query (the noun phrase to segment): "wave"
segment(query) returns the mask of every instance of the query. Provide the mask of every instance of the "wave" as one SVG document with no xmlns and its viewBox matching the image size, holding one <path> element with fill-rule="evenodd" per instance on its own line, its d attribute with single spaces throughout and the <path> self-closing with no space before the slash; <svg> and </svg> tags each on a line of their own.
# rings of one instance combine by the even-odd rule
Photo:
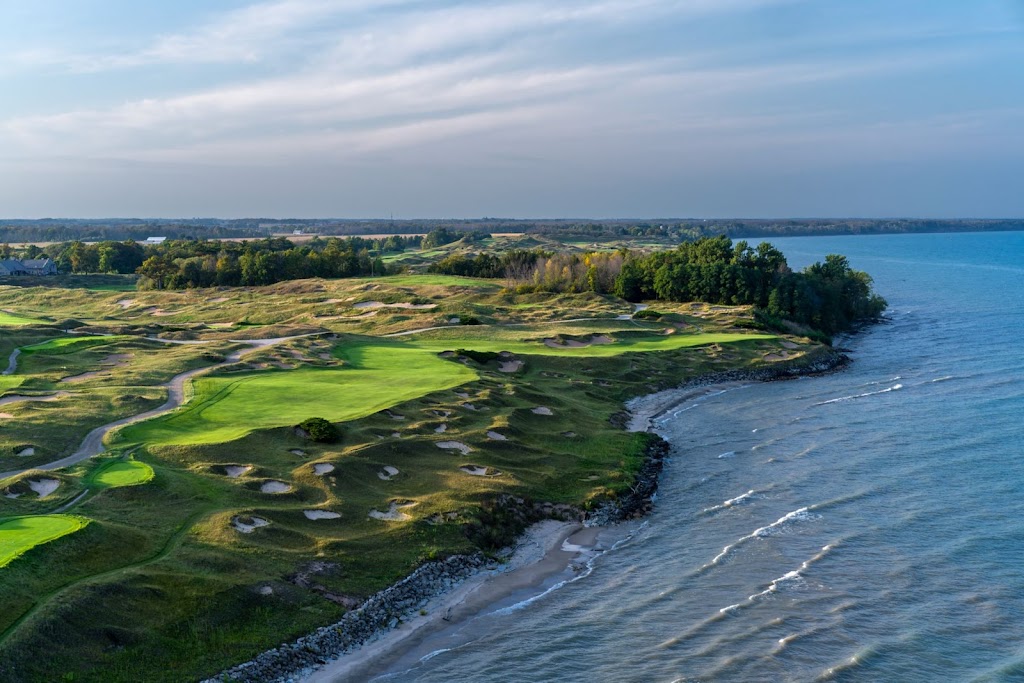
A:
<svg viewBox="0 0 1024 683">
<path fill-rule="evenodd" d="M 709 514 L 738 505 L 748 500 L 757 494 L 763 492 L 752 489 L 736 497 L 727 500 L 720 504 L 704 509 L 702 513 Z"/>
<path fill-rule="evenodd" d="M 904 385 L 902 384 L 897 384 L 882 390 L 841 397 L 821 402 L 816 403 L 813 405 L 818 406 L 832 404 L 888 393 L 902 389 Z"/>
<path fill-rule="evenodd" d="M 771 535 L 788 522 L 809 520 L 815 517 L 810 511 L 808 507 L 802 507 L 787 514 L 772 523 L 757 529 L 732 543 L 725 546 L 720 553 L 713 558 L 710 563 L 703 566 L 700 572 L 718 564 L 735 549 L 746 542 Z"/>
<path fill-rule="evenodd" d="M 736 455 L 736 451 L 727 451 L 717 456 L 718 459 L 724 459 L 733 457 Z"/>
</svg>

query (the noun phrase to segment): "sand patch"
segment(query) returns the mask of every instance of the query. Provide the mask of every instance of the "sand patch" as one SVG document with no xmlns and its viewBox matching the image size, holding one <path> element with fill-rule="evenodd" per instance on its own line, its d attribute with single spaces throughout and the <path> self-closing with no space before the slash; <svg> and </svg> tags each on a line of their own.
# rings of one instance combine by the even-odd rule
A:
<svg viewBox="0 0 1024 683">
<path fill-rule="evenodd" d="M 455 392 L 455 396 L 465 399 L 469 398 L 469 394 L 465 392 Z"/>
<path fill-rule="evenodd" d="M 786 356 L 777 354 L 768 354 L 763 357 L 764 360 L 769 361 L 779 361 L 786 360 Z"/>
<path fill-rule="evenodd" d="M 277 494 L 285 493 L 291 490 L 291 486 L 285 482 L 274 480 L 265 482 L 259 490 L 263 493 Z"/>
<path fill-rule="evenodd" d="M 443 410 L 433 410 L 433 415 L 440 417 L 445 418 L 449 417 L 452 413 L 451 411 Z"/>
<path fill-rule="evenodd" d="M 499 476 L 501 472 L 492 468 L 474 465 L 465 465 L 458 468 L 463 472 L 472 476 L 488 477 Z"/>
<path fill-rule="evenodd" d="M 474 411 L 477 411 L 478 409 L 474 404 L 470 403 L 467 402 L 460 405 L 468 410 Z"/>
<path fill-rule="evenodd" d="M 406 419 L 404 415 L 396 414 L 389 409 L 384 411 L 385 414 L 393 420 L 399 421 L 403 421 Z"/>
<path fill-rule="evenodd" d="M 447 450 L 457 450 L 464 454 L 468 454 L 474 450 L 462 442 L 454 441 L 445 441 L 436 443 L 439 448 Z"/>
<path fill-rule="evenodd" d="M 334 471 L 336 467 L 332 464 L 328 463 L 318 463 L 313 466 L 315 476 L 323 476 Z"/>
<path fill-rule="evenodd" d="M 252 470 L 252 466 L 230 465 L 224 467 L 225 474 L 230 478 L 238 478 Z"/>
<path fill-rule="evenodd" d="M 499 441 L 507 441 L 507 437 L 497 432 L 493 431 L 488 431 L 486 434 L 489 439 Z"/>
<path fill-rule="evenodd" d="M 22 402 L 49 402 L 58 400 L 71 394 L 68 392 L 61 391 L 54 394 L 42 396 L 13 395 L 0 399 L 0 406 Z"/>
<path fill-rule="evenodd" d="M 797 344 L 783 339 L 780 343 L 783 348 L 791 350 L 796 350 L 802 348 Z"/>
<path fill-rule="evenodd" d="M 209 299 L 209 303 L 222 303 L 227 301 L 230 299 L 227 297 L 218 297 L 210 300 Z"/>
<path fill-rule="evenodd" d="M 384 521 L 407 521 L 413 518 L 400 510 L 403 508 L 409 508 L 415 506 L 417 503 L 410 501 L 391 501 L 387 512 L 382 512 L 372 508 L 367 517 Z"/>
<path fill-rule="evenodd" d="M 399 474 L 399 470 L 392 466 L 385 466 L 376 474 L 380 479 L 386 481 L 390 481 Z"/>
<path fill-rule="evenodd" d="M 25 448 L 15 454 L 19 457 L 29 457 L 35 455 L 36 449 L 30 446 Z"/>
<path fill-rule="evenodd" d="M 578 435 L 575 432 L 571 431 L 567 431 L 562 433 L 562 437 L 563 436 L 567 438 L 574 438 Z"/>
<path fill-rule="evenodd" d="M 136 301 L 132 299 L 122 299 L 115 302 L 116 305 L 121 307 L 122 309 L 126 309 L 130 307 L 136 303 Z"/>
<path fill-rule="evenodd" d="M 575 340 L 569 340 L 561 341 L 556 338 L 547 338 L 543 340 L 545 345 L 551 348 L 584 348 L 593 345 L 602 345 L 614 343 L 614 340 L 605 335 L 595 335 L 585 341 Z"/>
<path fill-rule="evenodd" d="M 505 361 L 500 363 L 499 367 L 499 371 L 505 373 L 514 373 L 520 370 L 524 364 L 522 360 L 516 360 L 512 361 Z"/>
<path fill-rule="evenodd" d="M 8 413 L 4 412 L 0 412 L 0 419 L 13 419 L 15 415 Z"/>
<path fill-rule="evenodd" d="M 605 335 L 596 335 L 591 338 L 590 343 L 596 345 L 604 345 L 613 343 L 613 339 Z"/>
<path fill-rule="evenodd" d="M 305 456 L 306 454 L 307 453 L 303 450 L 299 449 L 293 449 L 289 450 L 289 454 L 290 453 L 297 456 Z"/>
<path fill-rule="evenodd" d="M 60 481 L 55 479 L 41 479 L 39 480 L 32 480 L 28 481 L 29 488 L 37 494 L 40 499 L 45 498 L 53 493 L 60 485 Z"/>
<path fill-rule="evenodd" d="M 445 351 L 438 354 L 440 358 L 451 358 L 456 356 L 454 355 L 456 355 L 454 351 Z"/>
<path fill-rule="evenodd" d="M 553 411 L 550 408 L 542 406 L 534 407 L 531 412 L 538 415 L 544 415 L 549 416 L 553 415 Z"/>
<path fill-rule="evenodd" d="M 271 523 L 267 520 L 259 517 L 245 517 L 237 516 L 231 519 L 231 524 L 238 532 L 247 534 L 252 533 L 255 529 L 267 526 Z"/>
<path fill-rule="evenodd" d="M 323 510 L 304 510 L 303 513 L 307 519 L 314 520 L 333 519 L 337 519 L 341 517 L 341 513 Z"/>
<path fill-rule="evenodd" d="M 127 366 L 132 357 L 131 354 L 111 354 L 99 362 L 103 369 L 99 370 L 82 373 L 78 375 L 61 378 L 60 383 L 75 383 L 85 381 L 95 377 L 107 375 L 107 371 Z"/>
<path fill-rule="evenodd" d="M 445 424 L 442 424 L 435 428 L 435 433 L 442 433 L 446 432 L 448 426 L 445 422 Z"/>
<path fill-rule="evenodd" d="M 16 499 L 20 498 L 22 494 L 18 493 L 8 492 L 9 493 L 5 493 L 5 497 L 9 499 Z"/>
<path fill-rule="evenodd" d="M 144 310 L 142 314 L 146 315 L 150 315 L 154 317 L 164 317 L 176 315 L 180 313 L 180 311 L 168 311 L 164 309 L 155 307 L 151 307 Z"/>
</svg>

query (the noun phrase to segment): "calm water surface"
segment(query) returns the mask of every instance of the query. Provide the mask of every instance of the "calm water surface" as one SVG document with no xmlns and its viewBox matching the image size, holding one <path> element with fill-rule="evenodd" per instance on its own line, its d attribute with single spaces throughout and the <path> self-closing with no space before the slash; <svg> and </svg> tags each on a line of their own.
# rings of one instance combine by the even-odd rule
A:
<svg viewBox="0 0 1024 683">
<path fill-rule="evenodd" d="M 870 272 L 890 305 L 891 322 L 845 341 L 855 361 L 848 371 L 826 377 L 740 387 L 684 403 L 659 425 L 676 450 L 663 478 L 656 511 L 622 546 L 591 561 L 591 572 L 537 599 L 482 616 L 454 635 L 444 649 L 380 681 L 1024 681 L 1024 361 L 1024 233 L 775 239 L 796 268 L 834 252 L 846 254 L 854 267 Z"/>
</svg>

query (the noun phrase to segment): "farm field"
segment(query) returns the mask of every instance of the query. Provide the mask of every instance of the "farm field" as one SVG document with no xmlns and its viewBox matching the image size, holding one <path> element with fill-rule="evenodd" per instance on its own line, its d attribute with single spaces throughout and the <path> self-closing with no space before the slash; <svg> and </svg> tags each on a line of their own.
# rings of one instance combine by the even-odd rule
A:
<svg viewBox="0 0 1024 683">
<path fill-rule="evenodd" d="M 659 312 L 633 318 L 634 306 L 612 296 L 507 292 L 497 280 L 410 274 L 391 277 L 292 281 L 266 287 L 183 291 L 101 291 L 81 281 L 75 289 L 0 287 L 0 307 L 26 319 L 73 322 L 18 325 L 0 338 L 0 356 L 19 350 L 13 372 L 0 381 L 0 526 L 13 532 L 0 580 L 9 607 L 0 617 L 0 676 L 26 681 L 176 681 L 202 678 L 340 617 L 351 604 L 398 580 L 426 559 L 469 551 L 499 540 L 474 536 L 484 504 L 502 494 L 585 508 L 627 491 L 643 459 L 648 436 L 621 431 L 622 400 L 716 370 L 805 363 L 825 350 L 807 338 L 751 330 L 749 308 L 657 303 Z M 97 453 L 56 469 L 39 469 L 79 452 L 94 430 L 149 412 L 154 416 L 100 433 Z M 317 441 L 295 427 L 309 418 L 325 418 L 339 431 L 335 440 Z M 57 649 L 47 634 L 65 633 Z"/>
</svg>

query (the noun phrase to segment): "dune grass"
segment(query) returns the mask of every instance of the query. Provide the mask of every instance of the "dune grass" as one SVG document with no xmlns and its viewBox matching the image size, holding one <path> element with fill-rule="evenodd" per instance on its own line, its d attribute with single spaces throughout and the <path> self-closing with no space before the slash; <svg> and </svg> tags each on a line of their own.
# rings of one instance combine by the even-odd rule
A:
<svg viewBox="0 0 1024 683">
<path fill-rule="evenodd" d="M 3 311 L 0 311 L 0 326 L 23 326 L 43 323 L 44 321 Z"/>
<path fill-rule="evenodd" d="M 0 567 L 4 567 L 19 556 L 39 545 L 44 544 L 84 528 L 90 521 L 84 518 L 70 515 L 37 515 L 37 516 L 9 518 L 0 521 Z"/>
<path fill-rule="evenodd" d="M 133 460 L 116 460 L 102 467 L 90 476 L 87 481 L 87 485 L 91 488 L 111 488 L 136 485 L 146 483 L 154 477 L 154 471 L 148 464 Z"/>
<path fill-rule="evenodd" d="M 348 364 L 341 368 L 304 368 L 288 371 L 271 371 L 204 377 L 193 382 L 194 397 L 183 409 L 167 416 L 127 427 L 119 437 L 123 441 L 153 445 L 176 445 L 216 443 L 240 438 L 254 430 L 294 425 L 309 417 L 321 417 L 335 422 L 355 419 L 430 393 L 458 386 L 476 379 L 476 373 L 463 365 L 439 359 L 420 350 L 392 344 L 355 343 L 340 348 L 337 353 Z"/>
</svg>

